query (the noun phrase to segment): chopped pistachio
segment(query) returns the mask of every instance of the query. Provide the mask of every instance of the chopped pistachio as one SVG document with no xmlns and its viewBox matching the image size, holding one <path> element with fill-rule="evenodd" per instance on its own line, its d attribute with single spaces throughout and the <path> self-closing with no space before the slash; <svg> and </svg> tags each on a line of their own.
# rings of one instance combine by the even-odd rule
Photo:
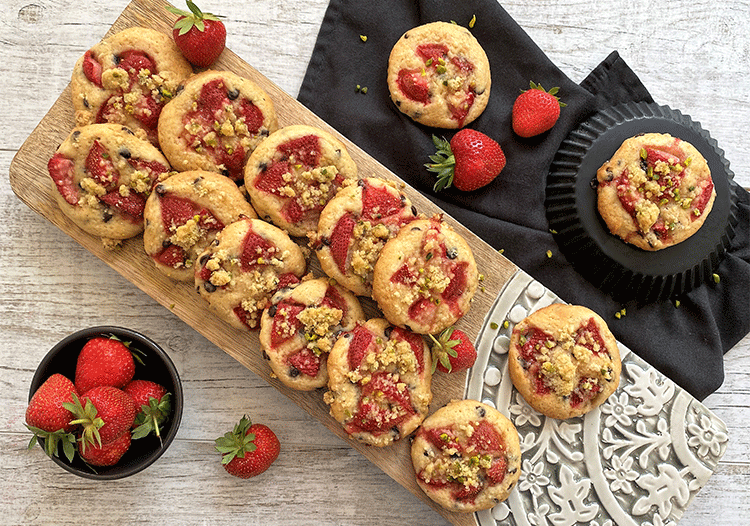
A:
<svg viewBox="0 0 750 526">
<path fill-rule="evenodd" d="M 469 22 L 469 28 L 473 28 L 476 22 L 476 15 L 473 15 L 470 21 Z"/>
<path fill-rule="evenodd" d="M 712 277 L 714 282 L 718 284 L 718 282 L 719 284 L 721 279 L 720 277 L 717 273 L 713 273 Z"/>
<path fill-rule="evenodd" d="M 490 324 L 490 328 L 493 330 L 497 330 L 498 328 L 498 324 L 494 322 L 491 322 Z"/>
<path fill-rule="evenodd" d="M 364 42 L 366 42 L 368 37 L 365 35 L 360 35 L 360 39 Z"/>
<path fill-rule="evenodd" d="M 551 250 L 547 250 L 546 253 L 547 258 L 552 258 L 552 254 L 553 255 Z"/>
</svg>

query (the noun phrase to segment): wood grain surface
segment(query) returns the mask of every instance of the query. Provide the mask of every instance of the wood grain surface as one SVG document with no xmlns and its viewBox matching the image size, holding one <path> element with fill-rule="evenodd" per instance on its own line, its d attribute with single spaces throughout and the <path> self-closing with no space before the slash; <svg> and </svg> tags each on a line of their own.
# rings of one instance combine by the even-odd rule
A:
<svg viewBox="0 0 750 526">
<path fill-rule="evenodd" d="M 135 242 L 126 244 L 124 259 L 102 251 L 98 241 L 78 231 L 57 210 L 50 196 L 52 185 L 37 174 L 72 125 L 72 110 L 62 104 L 74 60 L 106 34 L 128 2 L 95 0 L 70 6 L 68 2 L 25 3 L 11 0 L 0 5 L 0 20 L 7 34 L 0 42 L 2 57 L 0 167 L 11 176 L 0 184 L 0 197 L 6 216 L 0 236 L 4 271 L 0 280 L 3 337 L 1 399 L 6 409 L 0 434 L 3 468 L 0 478 L 0 508 L 7 524 L 72 524 L 81 521 L 71 510 L 85 508 L 87 521 L 109 524 L 151 523 L 210 524 L 244 522 L 252 524 L 443 524 L 452 517 L 441 517 L 430 505 L 390 479 L 414 488 L 413 479 L 403 477 L 409 466 L 391 466 L 397 475 L 388 476 L 377 467 L 404 453 L 396 447 L 388 459 L 345 440 L 337 423 L 331 421 L 319 396 L 288 392 L 270 379 L 265 364 L 256 360 L 257 342 L 217 323 L 197 324 L 195 314 L 205 308 L 191 290 L 153 275 Z M 724 148 L 741 185 L 749 187 L 750 142 L 747 135 L 750 110 L 748 95 L 735 89 L 750 73 L 750 42 L 742 26 L 750 14 L 749 2 L 675 1 L 666 10 L 650 0 L 630 3 L 569 1 L 502 2 L 554 62 L 577 82 L 613 49 L 617 49 L 651 91 L 658 102 L 682 109 L 704 125 Z M 37 449 L 28 451 L 23 417 L 29 382 L 39 361 L 57 340 L 80 328 L 99 324 L 117 324 L 143 331 L 168 349 L 183 377 L 187 408 L 176 442 L 154 466 L 131 478 L 99 485 L 62 472 Z M 248 5 L 204 1 L 202 8 L 227 15 L 229 51 L 221 59 L 224 66 L 258 76 L 275 101 L 282 123 L 318 122 L 294 101 L 326 6 L 326 1 L 259 0 Z M 726 355 L 726 383 L 705 402 L 730 428 L 730 444 L 718 470 L 687 511 L 680 524 L 750 524 L 750 394 L 747 371 L 750 364 L 750 338 L 746 338 Z M 273 469 L 257 479 L 241 482 L 223 473 L 212 443 L 244 413 L 275 428 L 282 442 L 282 454 Z M 498 283 L 486 283 L 489 292 L 503 282 L 512 266 L 492 251 L 478 248 L 479 258 L 501 272 L 482 271 Z M 118 19 L 117 24 L 139 23 L 167 28 L 171 15 L 157 21 L 148 15 L 145 1 L 132 3 L 132 18 Z M 359 168 L 382 173 L 382 168 L 352 145 Z M 162 494 L 164 498 L 140 506 L 138 496 Z M 439 386 L 439 397 L 449 398 L 455 385 Z M 423 212 L 431 207 L 421 196 L 414 196 Z M 481 306 L 473 305 L 471 314 L 481 316 Z M 633 11 L 660 16 L 632 16 Z"/>
</svg>

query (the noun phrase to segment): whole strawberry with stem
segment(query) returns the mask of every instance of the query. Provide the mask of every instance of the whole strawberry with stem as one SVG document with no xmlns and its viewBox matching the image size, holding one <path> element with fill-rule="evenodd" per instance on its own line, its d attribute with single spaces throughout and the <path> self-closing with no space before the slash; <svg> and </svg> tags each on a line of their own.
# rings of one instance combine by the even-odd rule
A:
<svg viewBox="0 0 750 526">
<path fill-rule="evenodd" d="M 79 441 L 79 453 L 82 459 L 92 466 L 113 466 L 120 460 L 130 447 L 132 440 L 130 433 L 125 432 L 119 437 L 107 443 L 99 445 L 95 444 L 90 444 L 86 445 L 84 441 Z"/>
<path fill-rule="evenodd" d="M 179 16 L 174 26 L 173 33 L 173 38 L 178 48 L 186 59 L 193 65 L 197 67 L 208 67 L 215 61 L 225 48 L 226 40 L 226 28 L 218 15 L 202 12 L 195 3 L 190 0 L 186 0 L 189 12 L 169 6 L 165 7 L 168 11 Z"/>
<path fill-rule="evenodd" d="M 124 433 L 129 433 L 136 416 L 136 407 L 132 397 L 120 389 L 110 386 L 95 387 L 84 393 L 79 397 L 75 395 L 73 403 L 65 403 L 64 406 L 72 412 L 75 418 L 71 423 L 82 425 L 81 445 L 83 449 L 92 444 L 99 446 L 106 444 L 118 438 Z"/>
<path fill-rule="evenodd" d="M 505 166 L 506 160 L 504 153 L 499 144 L 487 135 L 472 129 L 465 128 L 456 133 L 449 142 L 444 139 L 433 135 L 433 142 L 437 150 L 436 154 L 429 156 L 431 163 L 424 164 L 427 170 L 438 174 L 436 183 L 433 188 L 435 192 L 453 186 L 462 191 L 471 191 L 483 187 L 495 179 Z"/>
<path fill-rule="evenodd" d="M 431 334 L 432 344 L 432 364 L 434 373 L 436 368 L 441 371 L 447 373 L 454 372 L 470 368 L 476 360 L 477 354 L 475 347 L 467 335 L 461 330 L 450 327 L 442 332 L 437 338 Z"/>
<path fill-rule="evenodd" d="M 551 129 L 559 118 L 561 109 L 566 104 L 559 101 L 557 94 L 560 88 L 556 87 L 546 91 L 542 86 L 531 81 L 529 89 L 522 92 L 515 101 L 512 110 L 512 126 L 515 133 L 521 137 L 528 138 L 541 134 Z"/>
<path fill-rule="evenodd" d="M 222 463 L 226 471 L 232 475 L 242 478 L 249 478 L 266 471 L 279 455 L 280 449 L 280 442 L 272 430 L 263 424 L 253 424 L 245 414 L 231 432 L 227 432 L 224 436 L 216 439 L 216 450 L 223 454 Z"/>
<path fill-rule="evenodd" d="M 86 342 L 79 354 L 76 364 L 75 377 L 75 385 L 79 393 L 84 393 L 95 387 L 104 385 L 121 388 L 128 384 L 133 379 L 135 372 L 135 360 L 129 348 L 130 342 L 125 343 L 113 336 L 111 337 L 99 337 L 93 338 Z"/>
<path fill-rule="evenodd" d="M 75 416 L 63 404 L 72 402 L 77 393 L 74 383 L 62 374 L 57 373 L 50 376 L 33 394 L 25 413 L 26 426 L 34 435 L 29 444 L 30 450 L 36 441 L 37 437 L 44 439 L 44 450 L 48 456 L 58 456 L 58 444 L 62 443 L 65 456 L 71 462 L 75 451 L 75 437 L 73 433 L 75 425 L 71 423 Z"/>
<path fill-rule="evenodd" d="M 134 428 L 132 438 L 137 439 L 142 438 L 153 432 L 161 440 L 161 433 L 160 428 L 168 420 L 171 410 L 171 395 L 164 386 L 149 380 L 137 379 L 129 383 L 123 390 L 133 399 L 138 412 L 133 424 Z"/>
</svg>

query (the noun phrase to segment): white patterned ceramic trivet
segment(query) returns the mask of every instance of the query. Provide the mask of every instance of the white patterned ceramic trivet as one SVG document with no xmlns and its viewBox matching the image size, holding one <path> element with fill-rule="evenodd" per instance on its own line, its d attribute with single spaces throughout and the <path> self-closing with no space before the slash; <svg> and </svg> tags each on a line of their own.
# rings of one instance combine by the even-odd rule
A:
<svg viewBox="0 0 750 526">
<path fill-rule="evenodd" d="M 623 366 L 618 390 L 603 404 L 583 417 L 561 420 L 548 418 L 532 409 L 514 388 L 507 372 L 507 352 L 513 326 L 533 311 L 562 300 L 520 270 L 506 285 L 486 318 L 477 340 L 478 358 L 468 377 L 465 398 L 480 400 L 495 407 L 512 420 L 519 431 L 522 453 L 522 473 L 516 488 L 506 502 L 476 514 L 477 522 L 482 526 L 508 525 L 521 526 L 662 526 L 676 523 L 692 499 L 712 475 L 728 444 L 727 426 L 702 404 L 625 347 L 619 343 Z"/>
</svg>

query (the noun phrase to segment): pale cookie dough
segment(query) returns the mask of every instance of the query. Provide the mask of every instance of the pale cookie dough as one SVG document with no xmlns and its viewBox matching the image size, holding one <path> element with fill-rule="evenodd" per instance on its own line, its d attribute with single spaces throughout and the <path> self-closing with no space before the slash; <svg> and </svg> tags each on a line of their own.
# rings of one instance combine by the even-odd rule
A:
<svg viewBox="0 0 750 526">
<path fill-rule="evenodd" d="M 63 213 L 85 231 L 104 240 L 106 245 L 111 240 L 121 240 L 136 236 L 143 231 L 144 206 L 156 180 L 170 171 L 169 163 L 159 150 L 146 140 L 137 138 L 130 129 L 120 125 L 110 124 L 96 124 L 75 128 L 57 150 L 48 163 L 48 171 L 57 189 L 55 197 Z"/>
<path fill-rule="evenodd" d="M 183 83 L 193 72 L 191 65 L 185 60 L 169 35 L 144 27 L 133 27 L 107 37 L 87 51 L 77 62 L 72 73 L 71 90 L 76 122 L 79 126 L 96 123 L 113 123 L 125 125 L 136 131 L 142 130 L 141 134 L 153 143 L 157 144 L 157 122 L 162 108 L 177 92 Z"/>
<path fill-rule="evenodd" d="M 667 134 L 649 133 L 627 139 L 609 160 L 597 170 L 598 190 L 598 210 L 611 232 L 625 241 L 647 251 L 654 251 L 669 247 L 687 239 L 700 229 L 711 210 L 716 194 L 709 167 L 705 159 L 693 145 Z"/>
<path fill-rule="evenodd" d="M 469 309 L 471 301 L 478 287 L 479 276 L 472 250 L 466 241 L 438 216 L 428 219 L 417 219 L 402 228 L 397 236 L 386 243 L 375 266 L 373 280 L 373 296 L 387 319 L 394 324 L 421 334 L 436 334 L 458 321 Z"/>
<path fill-rule="evenodd" d="M 276 114 L 270 97 L 254 82 L 227 71 L 206 71 L 188 78 L 183 89 L 163 108 L 158 125 L 159 143 L 165 155 L 177 171 L 185 171 L 198 169 L 220 173 L 236 181 L 241 181 L 244 176 L 244 165 L 249 155 L 261 141 L 278 128 Z"/>
<path fill-rule="evenodd" d="M 198 257 L 195 278 L 196 291 L 206 300 L 213 311 L 236 328 L 247 330 L 258 329 L 264 309 L 270 306 L 273 294 L 280 290 L 298 283 L 306 268 L 306 260 L 302 250 L 285 232 L 270 224 L 258 219 L 244 218 L 226 226 Z"/>
<path fill-rule="evenodd" d="M 448 510 L 460 512 L 473 512 L 491 508 L 500 502 L 506 500 L 519 478 L 521 471 L 521 452 L 518 432 L 511 421 L 491 406 L 472 400 L 452 401 L 428 417 L 417 432 L 411 447 L 411 456 L 418 483 L 427 496 Z"/>
<path fill-rule="evenodd" d="M 261 319 L 260 341 L 274 373 L 282 383 L 296 390 L 313 390 L 327 385 L 328 380 L 327 363 L 328 355 L 338 337 L 344 332 L 352 330 L 358 322 L 364 321 L 364 315 L 359 302 L 354 295 L 328 278 L 318 278 L 304 281 L 298 285 L 280 291 L 273 296 Z"/>
<path fill-rule="evenodd" d="M 377 318 L 358 325 L 353 331 L 340 335 L 328 357 L 329 390 L 324 396 L 324 401 L 330 405 L 330 414 L 340 422 L 350 437 L 364 443 L 379 447 L 387 446 L 413 432 L 426 417 L 432 397 L 431 388 L 431 356 L 429 347 L 421 336 L 392 325 L 385 319 Z"/>
<path fill-rule="evenodd" d="M 589 309 L 581 306 L 560 304 L 553 304 L 531 314 L 515 326 L 512 332 L 508 356 L 509 372 L 513 384 L 529 405 L 546 416 L 562 419 L 583 415 L 604 402 L 617 388 L 621 371 L 621 362 L 616 340 L 601 317 Z"/>
<path fill-rule="evenodd" d="M 408 30 L 397 42 L 392 49 L 388 63 L 387 81 L 391 97 L 397 108 L 417 122 L 428 126 L 452 129 L 462 128 L 476 119 L 485 109 L 489 99 L 491 82 L 489 61 L 482 47 L 468 29 L 455 24 L 444 22 L 433 22 Z"/>
<path fill-rule="evenodd" d="M 340 187 L 356 182 L 357 168 L 342 142 L 323 130 L 305 125 L 292 125 L 274 132 L 255 149 L 246 163 L 245 172 L 245 186 L 252 203 L 260 217 L 287 231 L 292 236 L 301 237 L 317 230 L 319 214 Z"/>
<path fill-rule="evenodd" d="M 397 234 L 402 227 L 416 218 L 416 211 L 404 193 L 392 182 L 376 178 L 362 178 L 357 184 L 341 189 L 322 211 L 318 224 L 318 230 L 312 241 L 323 271 L 352 292 L 361 296 L 371 296 L 374 266 L 385 243 Z"/>
<path fill-rule="evenodd" d="M 224 227 L 242 218 L 257 218 L 255 212 L 235 183 L 226 177 L 212 172 L 200 171 L 189 171 L 175 174 L 156 185 L 146 204 L 144 215 L 146 221 L 143 238 L 145 251 L 153 260 L 158 269 L 173 279 L 192 283 L 194 279 L 195 263 L 198 256 L 215 238 Z"/>
</svg>

